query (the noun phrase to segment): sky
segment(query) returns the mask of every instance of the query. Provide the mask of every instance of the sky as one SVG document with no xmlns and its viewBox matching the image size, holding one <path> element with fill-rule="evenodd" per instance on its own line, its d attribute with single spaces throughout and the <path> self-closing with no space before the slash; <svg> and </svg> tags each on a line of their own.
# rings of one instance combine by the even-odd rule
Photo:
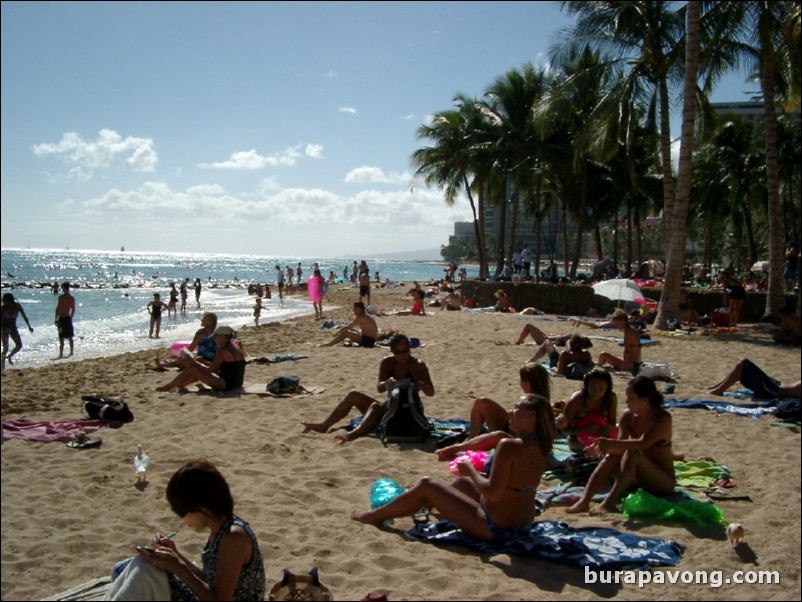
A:
<svg viewBox="0 0 802 602">
<path fill-rule="evenodd" d="M 457 93 L 480 97 L 496 78 L 529 62 L 544 66 L 556 31 L 572 21 L 552 2 L 3 2 L 2 11 L 0 195 L 2 247 L 42 248 L 249 254 L 309 257 L 373 256 L 441 247 L 447 243 L 455 222 L 472 220 L 467 200 L 447 207 L 440 192 L 415 179 L 409 156 L 428 141 L 416 139 L 416 131 L 434 113 L 452 108 Z M 714 102 L 746 100 L 743 74 L 733 74 L 715 90 Z M 679 134 L 677 115 L 671 133 Z"/>
</svg>

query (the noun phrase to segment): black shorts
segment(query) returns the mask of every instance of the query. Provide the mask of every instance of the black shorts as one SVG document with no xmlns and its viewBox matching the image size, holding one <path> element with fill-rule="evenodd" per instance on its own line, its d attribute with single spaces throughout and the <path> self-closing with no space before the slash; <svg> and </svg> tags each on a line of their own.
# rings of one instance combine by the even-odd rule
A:
<svg viewBox="0 0 802 602">
<path fill-rule="evenodd" d="M 363 296 L 369 296 L 370 292 L 370 286 L 368 285 L 360 285 L 359 289 L 360 297 Z"/>
<path fill-rule="evenodd" d="M 61 339 L 72 338 L 74 337 L 74 331 L 72 322 L 72 318 L 69 316 L 58 318 L 57 323 L 58 332 Z"/>
</svg>

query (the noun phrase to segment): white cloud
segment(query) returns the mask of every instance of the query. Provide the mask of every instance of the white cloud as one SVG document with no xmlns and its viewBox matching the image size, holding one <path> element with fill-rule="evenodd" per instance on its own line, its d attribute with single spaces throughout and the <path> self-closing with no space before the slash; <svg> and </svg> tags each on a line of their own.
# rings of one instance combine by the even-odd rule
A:
<svg viewBox="0 0 802 602">
<path fill-rule="evenodd" d="M 415 114 L 408 114 L 404 116 L 399 117 L 401 118 L 399 119 L 406 121 L 410 121 L 414 119 L 415 118 Z"/>
<path fill-rule="evenodd" d="M 338 77 L 339 75 L 336 71 L 330 70 L 324 74 L 324 77 L 329 78 Z"/>
<path fill-rule="evenodd" d="M 322 157 L 324 148 L 323 145 L 315 144 L 307 144 L 305 149 L 305 153 L 308 157 L 321 159 Z"/>
<path fill-rule="evenodd" d="M 111 168 L 118 165 L 133 171 L 144 172 L 153 172 L 159 159 L 153 147 L 153 140 L 149 138 L 129 137 L 123 139 L 117 132 L 103 128 L 95 141 L 86 141 L 76 132 L 65 133 L 60 142 L 34 145 L 32 149 L 37 156 L 57 156 L 66 163 L 74 165 L 70 172 L 70 179 L 81 180 L 89 180 L 94 174 L 94 170 Z"/>
<path fill-rule="evenodd" d="M 211 163 L 201 163 L 198 167 L 212 169 L 238 169 L 255 170 L 270 166 L 294 166 L 301 155 L 300 146 L 295 146 L 280 152 L 269 155 L 261 155 L 254 149 L 232 153 L 228 159 L 224 161 Z M 307 145 L 307 149 L 311 146 L 313 147 L 317 145 Z"/>
<path fill-rule="evenodd" d="M 353 114 L 357 114 L 357 109 L 353 107 L 349 106 L 343 106 L 338 109 L 339 112 L 341 112 Z"/>
<path fill-rule="evenodd" d="M 147 221 L 164 215 L 167 211 L 172 219 L 187 223 L 195 218 L 211 219 L 220 222 L 256 222 L 292 224 L 326 224 L 330 226 L 360 224 L 371 224 L 391 226 L 410 225 L 441 226 L 452 222 L 455 209 L 446 206 L 439 191 L 417 188 L 413 192 L 406 188 L 390 191 L 370 189 L 348 196 L 321 189 L 294 188 L 278 189 L 272 180 L 266 178 L 254 193 L 243 195 L 231 194 L 218 184 L 195 185 L 182 191 L 172 190 L 166 183 L 151 181 L 134 190 L 111 189 L 104 194 L 78 204 L 72 201 L 62 203 L 73 216 L 112 216 L 116 218 Z"/>
<path fill-rule="evenodd" d="M 349 183 L 374 183 L 397 184 L 408 185 L 412 180 L 412 176 L 408 173 L 401 173 L 393 172 L 386 174 L 381 168 L 367 166 L 363 166 L 352 170 L 345 176 L 345 181 Z"/>
</svg>

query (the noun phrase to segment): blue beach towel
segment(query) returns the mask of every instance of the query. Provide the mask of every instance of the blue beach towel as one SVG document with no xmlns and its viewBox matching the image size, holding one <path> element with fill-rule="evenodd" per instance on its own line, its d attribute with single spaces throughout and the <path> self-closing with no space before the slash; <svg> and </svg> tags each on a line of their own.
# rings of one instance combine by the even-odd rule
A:
<svg viewBox="0 0 802 602">
<path fill-rule="evenodd" d="M 670 398 L 665 400 L 664 407 L 669 408 L 705 409 L 715 411 L 718 413 L 730 413 L 742 416 L 747 416 L 758 419 L 765 415 L 773 414 L 776 407 L 781 400 L 777 399 L 769 401 L 756 403 L 742 403 L 736 404 L 728 401 L 706 400 L 680 399 Z"/>
<path fill-rule="evenodd" d="M 673 541 L 640 536 L 605 528 L 575 528 L 557 521 L 536 521 L 531 524 L 528 534 L 518 539 L 507 541 L 487 541 L 474 538 L 466 534 L 446 519 L 432 524 L 417 525 L 405 533 L 408 538 L 421 542 L 444 546 L 460 546 L 482 554 L 492 555 L 501 554 L 530 557 L 575 567 L 587 566 L 602 569 L 644 569 L 654 566 L 674 566 L 678 564 L 684 550 L 683 545 Z"/>
</svg>

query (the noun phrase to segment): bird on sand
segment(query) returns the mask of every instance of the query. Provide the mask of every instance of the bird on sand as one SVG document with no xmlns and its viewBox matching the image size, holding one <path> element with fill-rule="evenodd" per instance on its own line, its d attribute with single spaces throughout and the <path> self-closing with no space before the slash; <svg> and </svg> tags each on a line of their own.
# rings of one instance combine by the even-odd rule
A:
<svg viewBox="0 0 802 602">
<path fill-rule="evenodd" d="M 726 530 L 727 536 L 730 541 L 732 548 L 736 548 L 744 539 L 745 531 L 743 525 L 739 523 L 732 523 L 728 525 Z"/>
</svg>

